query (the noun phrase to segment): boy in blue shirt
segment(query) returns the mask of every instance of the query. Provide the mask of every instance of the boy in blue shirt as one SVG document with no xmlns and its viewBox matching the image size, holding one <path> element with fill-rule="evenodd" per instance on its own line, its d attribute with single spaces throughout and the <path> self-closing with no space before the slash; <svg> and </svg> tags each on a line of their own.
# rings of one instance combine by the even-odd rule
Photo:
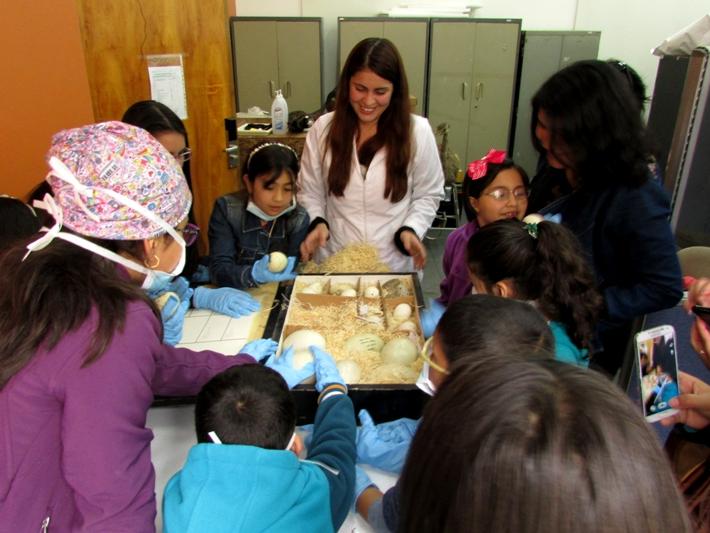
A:
<svg viewBox="0 0 710 533">
<path fill-rule="evenodd" d="M 296 408 L 286 383 L 278 373 L 261 365 L 245 365 L 222 372 L 206 384 L 198 395 L 195 412 L 198 443 L 190 451 L 183 469 L 173 476 L 166 486 L 163 504 L 165 533 L 178 532 L 337 531 L 347 515 L 353 499 L 355 456 L 355 421 L 352 403 L 347 395 L 347 388 L 330 355 L 315 347 L 310 347 L 315 359 L 316 388 L 320 393 L 311 444 L 305 461 L 297 457 L 304 447 L 296 431 Z"/>
</svg>

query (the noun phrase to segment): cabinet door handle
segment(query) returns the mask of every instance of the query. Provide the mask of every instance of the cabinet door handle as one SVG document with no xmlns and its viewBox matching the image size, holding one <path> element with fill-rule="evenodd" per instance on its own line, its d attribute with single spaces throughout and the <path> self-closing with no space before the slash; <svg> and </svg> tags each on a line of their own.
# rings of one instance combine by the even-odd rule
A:
<svg viewBox="0 0 710 533">
<path fill-rule="evenodd" d="M 461 89 L 461 96 L 464 101 L 467 99 L 468 87 L 468 83 L 466 82 L 462 82 Z"/>
<path fill-rule="evenodd" d="M 483 83 L 481 82 L 477 82 L 475 87 L 474 94 L 474 98 L 479 101 L 482 97 L 483 93 Z"/>
<path fill-rule="evenodd" d="M 286 89 L 287 97 L 290 97 L 291 95 L 291 85 L 290 81 L 287 80 L 286 83 Z"/>
<path fill-rule="evenodd" d="M 269 80 L 269 84 L 270 98 L 274 98 L 275 93 L 274 92 L 274 82 L 273 80 Z"/>
</svg>

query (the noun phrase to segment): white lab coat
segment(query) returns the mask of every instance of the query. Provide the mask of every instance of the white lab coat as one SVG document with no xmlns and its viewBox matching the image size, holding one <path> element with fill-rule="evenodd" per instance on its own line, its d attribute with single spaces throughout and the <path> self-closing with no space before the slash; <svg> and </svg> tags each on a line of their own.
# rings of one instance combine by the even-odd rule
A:
<svg viewBox="0 0 710 533">
<path fill-rule="evenodd" d="M 331 156 L 325 144 L 328 130 L 333 118 L 333 113 L 328 113 L 319 118 L 308 133 L 302 157 L 299 178 L 298 202 L 307 210 L 312 221 L 317 217 L 325 218 L 330 227 L 330 238 L 324 247 L 316 252 L 315 259 L 318 263 L 352 242 L 368 242 L 379 250 L 380 259 L 396 272 L 413 271 L 412 258 L 401 253 L 394 244 L 394 235 L 401 226 L 411 227 L 422 240 L 434 218 L 444 191 L 444 178 L 434 135 L 428 121 L 422 117 L 412 114 L 412 156 L 408 169 L 408 187 L 404 198 L 395 204 L 384 196 L 386 177 L 386 149 L 382 148 L 374 156 L 364 177 L 357 158 L 357 152 L 354 138 L 350 179 L 341 198 L 327 194 L 327 179 Z"/>
</svg>

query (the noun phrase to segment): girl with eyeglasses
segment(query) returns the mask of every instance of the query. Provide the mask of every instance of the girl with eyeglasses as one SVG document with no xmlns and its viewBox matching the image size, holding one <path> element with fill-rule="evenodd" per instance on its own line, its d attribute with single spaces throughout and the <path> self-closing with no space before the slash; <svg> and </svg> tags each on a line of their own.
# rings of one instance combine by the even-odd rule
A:
<svg viewBox="0 0 710 533">
<path fill-rule="evenodd" d="M 529 181 L 526 172 L 509 158 L 504 150 L 491 149 L 484 157 L 469 164 L 463 184 L 464 209 L 468 222 L 451 233 L 447 239 L 442 264 L 445 278 L 440 283 L 441 296 L 436 300 L 432 300 L 429 307 L 422 313 L 422 324 L 426 338 L 431 336 L 438 320 L 448 305 L 470 293 L 472 288 L 466 264 L 466 246 L 470 238 L 482 227 L 495 221 L 505 219 L 521 219 L 527 210 Z"/>
</svg>

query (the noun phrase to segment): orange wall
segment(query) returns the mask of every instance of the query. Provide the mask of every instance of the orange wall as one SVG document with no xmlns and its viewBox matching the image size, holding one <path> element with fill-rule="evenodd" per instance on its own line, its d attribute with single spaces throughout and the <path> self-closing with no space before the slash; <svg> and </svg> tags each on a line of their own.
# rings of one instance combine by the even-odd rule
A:
<svg viewBox="0 0 710 533">
<path fill-rule="evenodd" d="M 47 169 L 44 157 L 50 143 L 51 135 L 59 130 L 94 122 L 80 31 L 76 0 L 43 0 L 21 1 L 12 0 L 3 3 L 0 26 L 0 193 L 23 197 L 38 183 L 44 179 Z"/>
</svg>

